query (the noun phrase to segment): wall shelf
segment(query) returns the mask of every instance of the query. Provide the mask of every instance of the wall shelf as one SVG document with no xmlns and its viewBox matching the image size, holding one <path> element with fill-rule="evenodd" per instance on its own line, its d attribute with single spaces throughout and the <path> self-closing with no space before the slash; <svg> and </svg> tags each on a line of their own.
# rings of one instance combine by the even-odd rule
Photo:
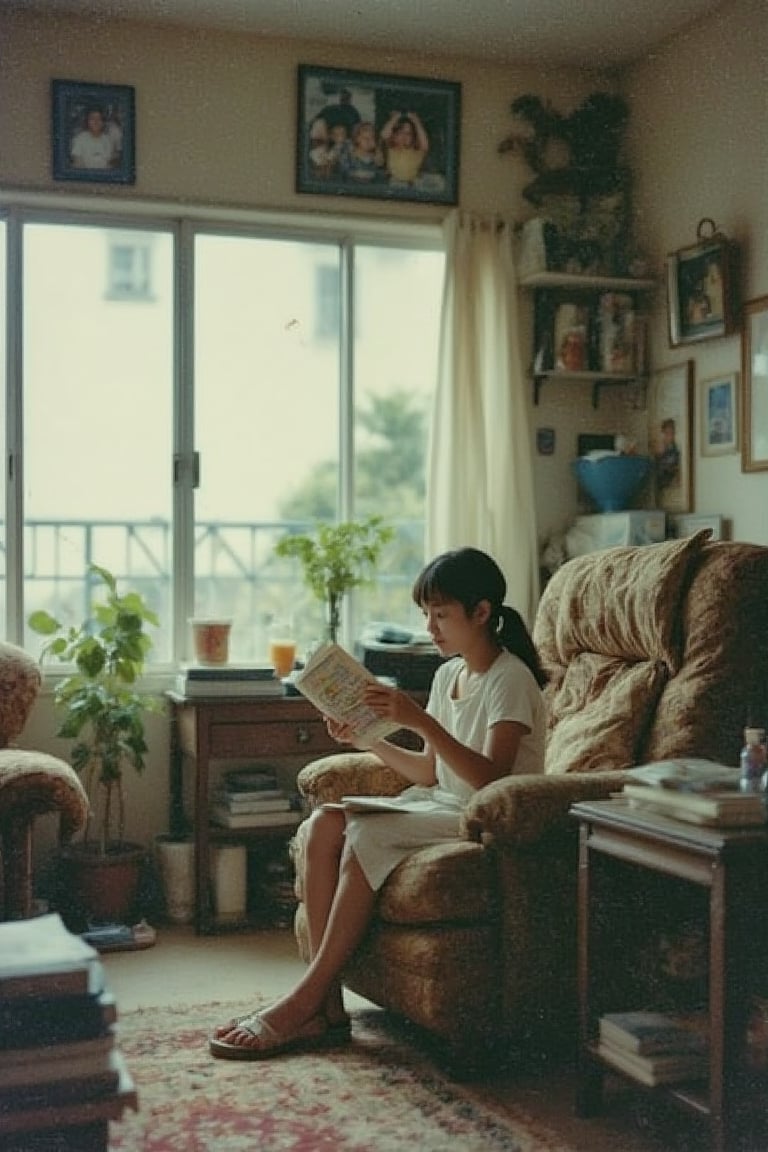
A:
<svg viewBox="0 0 768 1152">
<path fill-rule="evenodd" d="M 601 391 L 607 387 L 639 383 L 645 388 L 647 384 L 647 356 L 645 326 L 641 327 L 636 315 L 636 299 L 657 287 L 654 279 L 619 276 L 579 274 L 554 271 L 540 271 L 521 278 L 519 287 L 533 294 L 534 310 L 533 401 L 539 405 L 542 385 L 548 381 L 583 382 L 592 384 L 592 407 L 598 409 Z M 567 366 L 559 361 L 558 319 L 562 305 L 578 312 L 584 350 L 579 358 L 584 364 Z M 629 337 L 622 335 L 614 319 L 609 319 L 610 329 L 604 327 L 606 320 L 600 309 L 612 294 L 627 298 L 622 310 L 632 326 Z M 631 358 L 624 353 L 615 366 L 608 366 L 611 345 L 600 345 L 604 339 L 613 339 L 610 332 L 617 332 L 623 343 L 629 338 L 634 344 Z"/>
<path fill-rule="evenodd" d="M 636 374 L 628 374 L 608 373 L 597 371 L 566 371 L 558 369 L 533 374 L 534 392 L 534 404 L 539 405 L 541 387 L 548 381 L 563 382 L 588 382 L 592 384 L 592 407 L 596 410 L 599 406 L 600 391 L 605 387 L 635 383 L 640 383 L 645 387 L 647 383 L 647 377 Z"/>
<path fill-rule="evenodd" d="M 518 286 L 527 290 L 540 289 L 567 289 L 593 291 L 623 291 L 646 292 L 657 288 L 657 282 L 650 278 L 638 278 L 618 276 L 592 275 L 554 271 L 540 271 L 521 278 Z"/>
</svg>

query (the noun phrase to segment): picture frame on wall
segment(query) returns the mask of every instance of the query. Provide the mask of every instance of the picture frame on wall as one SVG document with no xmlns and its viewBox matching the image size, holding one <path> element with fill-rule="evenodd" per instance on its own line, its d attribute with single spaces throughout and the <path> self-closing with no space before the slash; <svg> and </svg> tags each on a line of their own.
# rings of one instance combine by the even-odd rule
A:
<svg viewBox="0 0 768 1152">
<path fill-rule="evenodd" d="M 747 302 L 744 307 L 742 338 L 742 389 L 741 393 L 742 429 L 741 443 L 743 472 L 768 471 L 768 295 Z"/>
<path fill-rule="evenodd" d="M 706 219 L 699 223 L 697 231 L 697 243 L 678 250 L 667 257 L 666 270 L 669 343 L 673 347 L 725 336 L 736 330 L 738 318 L 737 275 L 738 247 L 716 230 L 714 221 Z"/>
<path fill-rule="evenodd" d="M 693 373 L 693 361 L 687 360 L 652 374 L 649 387 L 649 450 L 652 458 L 656 507 L 670 513 L 687 512 L 691 510 L 692 488 L 691 415 L 691 397 Z"/>
<path fill-rule="evenodd" d="M 698 401 L 700 448 L 702 455 L 711 456 L 732 453 L 738 451 L 739 435 L 738 406 L 738 373 L 730 373 L 700 381 Z"/>
<path fill-rule="evenodd" d="M 298 69 L 296 156 L 296 191 L 302 193 L 363 197 L 390 200 L 427 202 L 454 205 L 458 200 L 461 99 L 460 83 L 302 65 Z"/>
<path fill-rule="evenodd" d="M 133 185 L 136 177 L 135 147 L 136 137 L 135 110 L 135 88 L 128 86 L 54 79 L 52 83 L 52 140 L 54 180 Z"/>
</svg>

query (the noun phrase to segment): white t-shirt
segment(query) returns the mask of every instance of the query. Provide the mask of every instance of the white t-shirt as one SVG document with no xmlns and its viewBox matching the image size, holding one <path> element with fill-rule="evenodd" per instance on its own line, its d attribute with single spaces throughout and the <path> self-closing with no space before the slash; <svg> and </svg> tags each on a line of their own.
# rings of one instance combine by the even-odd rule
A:
<svg viewBox="0 0 768 1152">
<path fill-rule="evenodd" d="M 531 729 L 521 740 L 514 766 L 514 773 L 542 773 L 544 769 L 545 731 L 545 711 L 541 690 L 527 664 L 504 648 L 487 672 L 472 678 L 468 693 L 458 700 L 453 697 L 456 680 L 464 664 L 464 659 L 457 657 L 440 666 L 433 679 L 426 711 L 459 741 L 476 752 L 482 752 L 489 728 L 501 721 L 515 721 Z M 437 785 L 464 800 L 468 800 L 475 790 L 459 777 L 438 756 L 436 765 Z"/>
<path fill-rule="evenodd" d="M 434 677 L 427 710 L 450 734 L 475 751 L 482 752 L 489 726 L 501 721 L 517 721 L 530 729 L 521 742 L 514 766 L 514 772 L 543 773 L 545 724 L 545 713 L 541 690 L 529 669 L 519 658 L 503 650 L 488 671 L 474 679 L 470 693 L 460 700 L 451 699 L 451 692 L 463 662 L 459 657 L 440 666 Z M 427 846 L 456 840 L 460 833 L 461 809 L 476 790 L 463 781 L 438 758 L 436 766 L 437 784 L 427 787 L 412 785 L 391 800 L 403 812 L 347 813 L 346 836 L 372 889 L 377 891 L 398 863 L 417 850 Z"/>
</svg>

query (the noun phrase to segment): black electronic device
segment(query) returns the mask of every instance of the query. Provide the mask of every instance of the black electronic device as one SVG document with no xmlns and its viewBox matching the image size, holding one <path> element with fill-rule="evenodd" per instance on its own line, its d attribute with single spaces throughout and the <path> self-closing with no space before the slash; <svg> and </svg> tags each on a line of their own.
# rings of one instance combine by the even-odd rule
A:
<svg viewBox="0 0 768 1152">
<path fill-rule="evenodd" d="M 355 644 L 355 655 L 374 676 L 391 678 L 402 689 L 413 691 L 428 691 L 437 667 L 444 661 L 432 643 L 399 643 L 379 640 L 376 634 L 364 637 Z"/>
</svg>

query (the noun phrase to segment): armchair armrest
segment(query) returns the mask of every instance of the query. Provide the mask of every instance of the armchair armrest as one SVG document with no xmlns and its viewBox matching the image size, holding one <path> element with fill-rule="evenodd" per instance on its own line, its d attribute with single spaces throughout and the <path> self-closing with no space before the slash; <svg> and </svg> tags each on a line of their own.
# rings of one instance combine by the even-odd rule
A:
<svg viewBox="0 0 768 1152">
<path fill-rule="evenodd" d="M 556 775 L 512 775 L 493 782 L 477 791 L 464 808 L 464 827 L 468 838 L 479 841 L 490 838 L 498 842 L 517 843 L 533 843 L 545 833 L 567 825 L 570 806 L 577 801 L 606 798 L 618 790 L 630 779 L 624 771 L 598 773 L 571 773 Z"/>
<path fill-rule="evenodd" d="M 297 785 L 300 792 L 310 803 L 310 807 L 314 808 L 326 802 L 338 801 L 342 795 L 397 795 L 406 785 L 404 778 L 386 765 L 373 753 L 352 751 L 334 754 L 312 761 L 298 772 Z"/>
</svg>

